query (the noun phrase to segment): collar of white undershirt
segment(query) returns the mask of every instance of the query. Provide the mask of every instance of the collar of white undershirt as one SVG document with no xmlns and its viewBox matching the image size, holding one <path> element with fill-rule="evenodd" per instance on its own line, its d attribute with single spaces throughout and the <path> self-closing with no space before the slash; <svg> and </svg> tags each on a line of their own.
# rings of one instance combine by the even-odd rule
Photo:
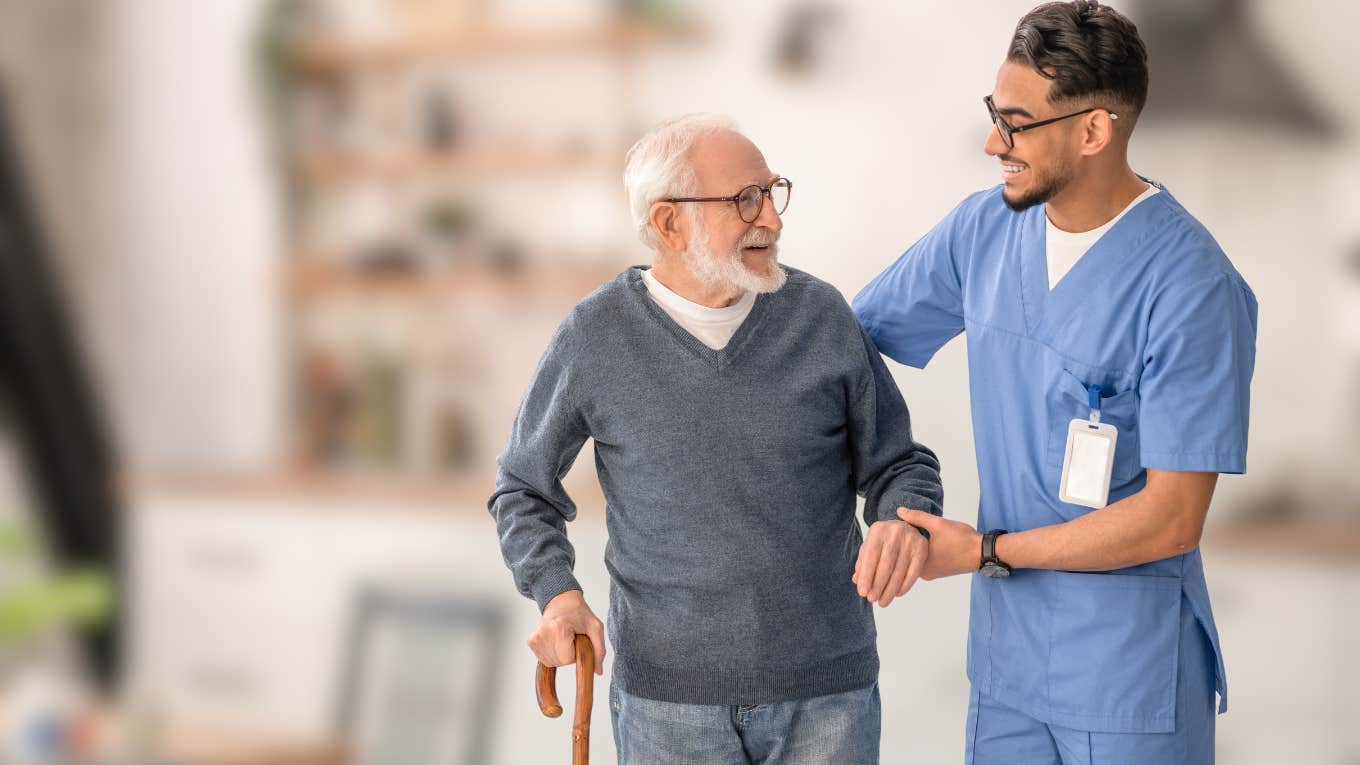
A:
<svg viewBox="0 0 1360 765">
<path fill-rule="evenodd" d="M 1101 226 L 1086 232 L 1068 232 L 1058 228 L 1052 222 L 1045 213 L 1047 229 L 1050 238 L 1061 238 L 1074 241 L 1087 241 L 1094 243 L 1114 226 L 1123 217 L 1136 206 L 1160 191 L 1156 185 L 1149 183 L 1146 189 L 1113 218 Z"/>
<path fill-rule="evenodd" d="M 715 308 L 696 303 L 681 296 L 662 284 L 652 273 L 652 269 L 641 269 L 643 279 L 648 289 L 650 296 L 660 304 L 697 322 L 710 323 L 720 323 L 729 321 L 749 310 L 755 299 L 755 293 L 747 290 L 738 301 L 730 306 Z"/>
</svg>

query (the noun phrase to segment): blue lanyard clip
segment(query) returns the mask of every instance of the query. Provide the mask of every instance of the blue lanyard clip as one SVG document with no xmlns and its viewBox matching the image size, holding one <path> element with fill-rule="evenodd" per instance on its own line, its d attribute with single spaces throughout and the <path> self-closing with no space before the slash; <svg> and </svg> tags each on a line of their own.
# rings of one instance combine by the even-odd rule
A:
<svg viewBox="0 0 1360 765">
<path fill-rule="evenodd" d="M 1090 412 L 1090 419 L 1092 423 L 1100 424 L 1101 416 L 1100 396 L 1102 389 L 1100 385 L 1090 385 L 1088 389 Z"/>
</svg>

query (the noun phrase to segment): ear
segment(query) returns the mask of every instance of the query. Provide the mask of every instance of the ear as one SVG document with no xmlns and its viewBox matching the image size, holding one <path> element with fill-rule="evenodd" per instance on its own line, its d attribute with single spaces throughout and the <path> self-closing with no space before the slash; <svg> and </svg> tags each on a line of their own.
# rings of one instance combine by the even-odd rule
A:
<svg viewBox="0 0 1360 765">
<path fill-rule="evenodd" d="M 669 202 L 657 202 L 652 205 L 649 214 L 649 222 L 657 236 L 668 249 L 675 252 L 683 252 L 687 247 L 690 236 L 688 216 L 682 215 L 677 205 Z"/>
<path fill-rule="evenodd" d="M 1090 156 L 1098 154 L 1108 146 L 1116 141 L 1118 128 L 1114 115 L 1103 109 L 1098 109 L 1084 116 L 1082 137 L 1081 154 L 1085 156 Z"/>
</svg>

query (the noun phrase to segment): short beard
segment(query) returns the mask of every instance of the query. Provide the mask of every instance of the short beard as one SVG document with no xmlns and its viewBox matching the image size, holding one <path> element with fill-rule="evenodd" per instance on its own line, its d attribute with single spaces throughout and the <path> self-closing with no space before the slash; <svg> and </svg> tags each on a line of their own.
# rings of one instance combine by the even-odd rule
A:
<svg viewBox="0 0 1360 765">
<path fill-rule="evenodd" d="M 1072 172 L 1066 163 L 1059 165 L 1052 173 L 1040 174 L 1038 170 L 1031 165 L 1031 172 L 1036 173 L 1036 180 L 1034 188 L 1022 196 L 1016 199 L 1012 199 L 1003 191 L 1002 197 L 1005 203 L 1012 211 L 1019 212 L 1040 204 L 1046 203 L 1063 190 L 1072 180 Z"/>
<path fill-rule="evenodd" d="M 706 287 L 740 292 L 769 293 L 779 290 L 786 283 L 787 273 L 778 265 L 775 244 L 777 237 L 759 233 L 754 229 L 738 241 L 732 252 L 723 257 L 711 252 L 708 229 L 698 213 L 690 212 L 692 235 L 690 246 L 681 254 L 687 266 L 697 280 Z M 760 275 L 752 272 L 745 266 L 741 256 L 742 249 L 753 244 L 768 244 L 771 248 L 769 257 L 770 274 Z"/>
</svg>

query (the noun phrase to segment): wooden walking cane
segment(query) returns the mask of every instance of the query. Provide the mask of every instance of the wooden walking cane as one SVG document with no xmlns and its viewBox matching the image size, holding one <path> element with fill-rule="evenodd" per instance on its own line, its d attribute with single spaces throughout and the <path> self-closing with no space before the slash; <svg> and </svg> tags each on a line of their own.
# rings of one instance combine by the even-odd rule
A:
<svg viewBox="0 0 1360 765">
<path fill-rule="evenodd" d="M 575 638 L 576 678 L 576 701 L 575 716 L 572 733 L 573 749 L 573 765 L 587 765 L 589 758 L 589 742 L 590 720 L 593 703 L 593 680 L 595 665 L 593 646 L 588 636 L 579 634 Z M 543 714 L 550 718 L 560 717 L 563 709 L 558 699 L 555 686 L 556 668 L 538 663 L 536 675 L 536 694 L 538 703 Z"/>
</svg>

